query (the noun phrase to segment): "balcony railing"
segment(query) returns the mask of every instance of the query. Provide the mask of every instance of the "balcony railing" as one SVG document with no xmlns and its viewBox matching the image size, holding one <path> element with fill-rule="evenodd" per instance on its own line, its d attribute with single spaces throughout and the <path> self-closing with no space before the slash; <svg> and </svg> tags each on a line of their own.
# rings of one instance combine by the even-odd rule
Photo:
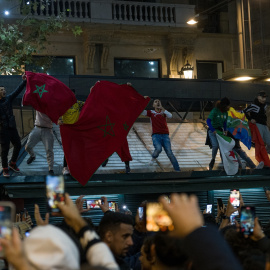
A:
<svg viewBox="0 0 270 270">
<path fill-rule="evenodd" d="M 148 3 L 120 2 L 113 2 L 112 5 L 113 12 L 112 17 L 113 20 L 119 22 L 123 21 L 128 22 L 136 22 L 147 23 L 145 22 L 155 23 L 174 24 L 176 23 L 175 16 L 175 5 L 153 4 Z"/>
<path fill-rule="evenodd" d="M 48 0 L 44 1 L 40 0 L 31 0 L 31 14 L 34 16 L 44 17 L 51 16 L 57 16 L 62 15 L 68 18 L 90 19 L 91 17 L 90 7 L 91 3 L 89 0 L 82 0 L 78 1 L 68 0 Z M 24 2 L 23 6 L 27 6 L 27 2 Z"/>
<path fill-rule="evenodd" d="M 119 24 L 147 25 L 158 26 L 164 26 L 187 27 L 186 21 L 194 16 L 194 5 L 168 4 L 162 4 L 135 2 L 108 0 L 24 0 L 22 4 L 18 5 L 18 0 L 8 0 L 6 5 L 12 6 L 10 5 L 17 3 L 18 8 L 16 14 L 13 13 L 13 17 L 17 17 L 22 16 L 22 10 L 29 7 L 32 16 L 41 19 L 46 17 L 63 15 L 67 20 L 74 21 L 80 21 L 96 23 Z"/>
</svg>

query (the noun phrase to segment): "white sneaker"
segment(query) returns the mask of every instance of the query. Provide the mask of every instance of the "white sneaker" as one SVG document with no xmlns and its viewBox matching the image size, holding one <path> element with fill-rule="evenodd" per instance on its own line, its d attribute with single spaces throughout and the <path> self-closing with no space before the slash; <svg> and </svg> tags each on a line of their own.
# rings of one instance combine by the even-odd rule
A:
<svg viewBox="0 0 270 270">
<path fill-rule="evenodd" d="M 68 167 L 64 167 L 62 171 L 63 175 L 69 175 L 70 173 L 69 168 Z"/>
<path fill-rule="evenodd" d="M 256 167 L 255 169 L 262 169 L 264 166 L 264 162 L 262 160 Z"/>
<path fill-rule="evenodd" d="M 149 166 L 152 166 L 156 160 L 157 159 L 153 158 L 149 161 Z"/>
</svg>

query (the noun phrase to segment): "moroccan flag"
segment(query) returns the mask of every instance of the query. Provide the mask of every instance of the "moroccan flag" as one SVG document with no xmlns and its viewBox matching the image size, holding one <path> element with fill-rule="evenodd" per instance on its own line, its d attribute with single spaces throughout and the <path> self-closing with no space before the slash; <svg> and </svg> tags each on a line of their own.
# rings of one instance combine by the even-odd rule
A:
<svg viewBox="0 0 270 270">
<path fill-rule="evenodd" d="M 146 99 L 142 96 L 132 87 L 126 84 L 120 85 L 106 81 L 101 81 L 96 83 L 88 97 L 83 107 L 78 120 L 75 124 L 69 125 L 61 125 L 60 128 L 64 152 L 71 175 L 84 186 L 101 164 L 115 152 L 118 152 L 121 156 L 121 146 L 127 147 L 126 138 L 130 129 L 137 118 L 147 105 L 150 100 L 149 98 Z M 122 157 L 124 159 L 124 152 Z"/>
<path fill-rule="evenodd" d="M 77 102 L 76 98 L 74 94 L 65 84 L 53 77 L 45 74 L 29 72 L 27 70 L 26 74 L 27 78 L 27 82 L 26 91 L 23 98 L 23 105 L 25 106 L 30 105 L 36 110 L 47 115 L 52 121 L 52 122 L 57 123 L 58 120 L 71 106 Z"/>
<path fill-rule="evenodd" d="M 252 136 L 252 140 L 255 144 L 255 157 L 258 162 L 259 162 L 263 161 L 265 166 L 269 166 L 270 168 L 270 162 L 269 157 L 267 151 L 265 147 L 265 143 L 264 142 L 256 125 L 256 124 L 249 123 L 249 125 L 251 132 Z"/>
<path fill-rule="evenodd" d="M 248 120 L 245 115 L 246 114 L 237 111 L 233 108 L 231 106 L 229 112 L 228 110 L 227 128 L 230 133 L 237 139 L 240 139 L 243 144 L 249 149 L 251 148 L 251 134 L 250 129 L 248 124 Z"/>
<path fill-rule="evenodd" d="M 120 157 L 122 162 L 132 161 L 132 158 L 130 154 L 129 147 L 128 143 L 127 138 L 126 138 L 118 151 L 116 151 L 119 156 Z"/>
<path fill-rule="evenodd" d="M 235 141 L 231 138 L 227 136 L 224 136 L 222 132 L 217 130 L 217 134 L 216 135 L 219 145 L 220 152 L 222 157 L 222 161 L 224 166 L 224 169 L 228 176 L 229 175 L 234 175 L 238 172 L 239 164 L 236 156 L 233 150 L 232 150 L 235 145 Z"/>
</svg>

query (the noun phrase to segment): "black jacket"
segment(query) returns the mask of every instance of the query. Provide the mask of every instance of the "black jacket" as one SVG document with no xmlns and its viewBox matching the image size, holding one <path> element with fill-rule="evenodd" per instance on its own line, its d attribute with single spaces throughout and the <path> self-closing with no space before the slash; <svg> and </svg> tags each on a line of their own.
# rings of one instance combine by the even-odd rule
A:
<svg viewBox="0 0 270 270">
<path fill-rule="evenodd" d="M 242 270 L 242 267 L 228 245 L 222 237 L 218 231 L 217 228 L 209 226 L 200 228 L 194 231 L 190 234 L 184 239 L 185 251 L 189 256 L 193 263 L 193 268 L 191 269 L 198 270 Z"/>
<path fill-rule="evenodd" d="M 0 100 L 0 132 L 6 132 L 4 131 L 10 128 L 16 128 L 16 124 L 14 115 L 13 114 L 12 102 L 13 102 L 16 97 L 20 94 L 25 87 L 26 83 L 26 81 L 23 81 L 17 88 L 17 89 L 10 94 Z"/>
<path fill-rule="evenodd" d="M 256 98 L 253 103 L 243 110 L 246 116 L 249 121 L 252 119 L 256 120 L 256 122 L 263 125 L 267 125 L 267 121 L 266 110 L 267 105 L 265 104 L 260 103 L 257 98 Z"/>
</svg>

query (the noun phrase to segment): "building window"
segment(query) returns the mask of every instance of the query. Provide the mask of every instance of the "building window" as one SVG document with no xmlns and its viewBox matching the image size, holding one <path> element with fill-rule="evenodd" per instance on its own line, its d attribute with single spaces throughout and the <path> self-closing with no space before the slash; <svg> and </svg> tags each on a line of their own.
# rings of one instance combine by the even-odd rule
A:
<svg viewBox="0 0 270 270">
<path fill-rule="evenodd" d="M 115 76 L 118 77 L 135 77 L 154 78 L 159 78 L 160 76 L 160 67 L 159 60 L 148 60 L 128 59 L 115 59 L 114 62 L 114 68 Z"/>
<path fill-rule="evenodd" d="M 214 79 L 212 80 L 222 79 L 223 67 L 223 62 L 221 61 L 198 61 L 197 59 L 197 79 Z"/>
<path fill-rule="evenodd" d="M 75 58 L 73 57 L 69 57 L 49 56 L 33 56 L 33 63 L 26 65 L 25 70 L 28 71 L 36 72 L 41 73 L 46 73 L 49 75 L 75 75 Z"/>
</svg>

